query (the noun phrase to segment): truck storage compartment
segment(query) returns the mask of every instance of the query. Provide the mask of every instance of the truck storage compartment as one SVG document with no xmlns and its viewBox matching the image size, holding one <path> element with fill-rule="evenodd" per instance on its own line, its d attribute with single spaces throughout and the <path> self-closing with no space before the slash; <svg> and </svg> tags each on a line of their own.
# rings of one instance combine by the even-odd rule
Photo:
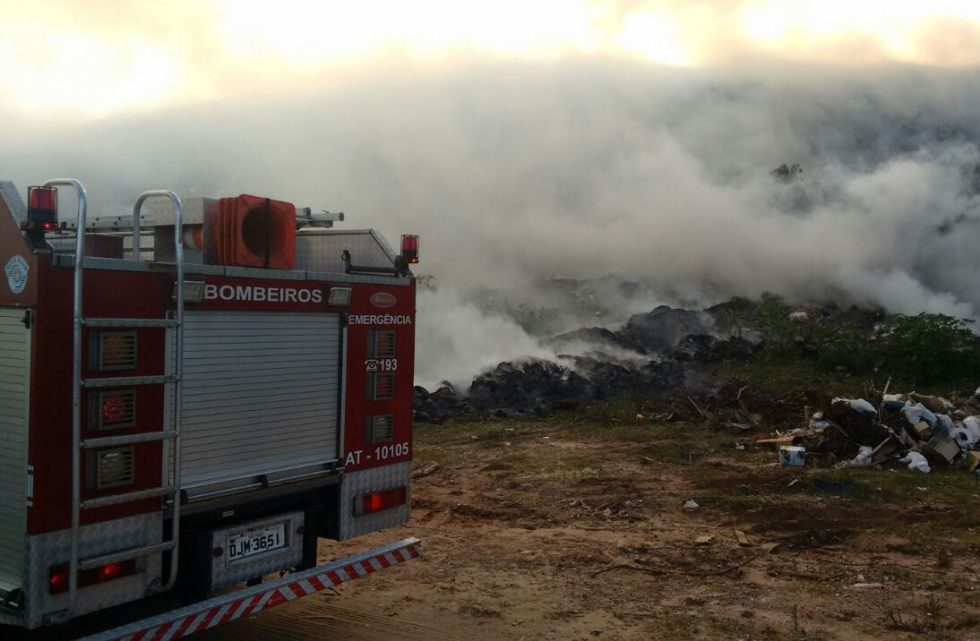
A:
<svg viewBox="0 0 980 641">
<path fill-rule="evenodd" d="M 338 314 L 228 311 L 189 311 L 185 312 L 184 339 L 181 477 L 184 488 L 240 482 L 253 483 L 256 477 L 334 463 L 338 457 L 341 332 Z"/>
<path fill-rule="evenodd" d="M 13 593 L 24 586 L 25 538 L 27 512 L 27 412 L 29 357 L 29 332 L 25 326 L 24 320 L 29 311 L 21 308 L 2 308 L 0 312 L 0 601 L 17 597 Z"/>
</svg>

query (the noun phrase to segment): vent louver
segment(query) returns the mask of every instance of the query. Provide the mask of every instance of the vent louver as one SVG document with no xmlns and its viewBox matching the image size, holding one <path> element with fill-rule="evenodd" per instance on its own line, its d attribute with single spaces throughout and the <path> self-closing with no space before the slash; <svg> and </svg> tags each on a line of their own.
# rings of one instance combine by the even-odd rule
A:
<svg viewBox="0 0 980 641">
<path fill-rule="evenodd" d="M 394 437 L 393 415 L 389 415 L 371 416 L 367 417 L 366 434 L 366 441 L 369 443 L 380 443 L 392 440 Z"/>
<path fill-rule="evenodd" d="M 368 391 L 368 400 L 377 401 L 390 400 L 394 397 L 395 383 L 395 373 L 368 373 L 367 387 Z"/>
<path fill-rule="evenodd" d="M 373 331 L 369 332 L 368 357 L 376 359 L 395 358 L 395 331 L 384 330 L 382 331 Z"/>
<path fill-rule="evenodd" d="M 88 484 L 90 489 L 100 490 L 128 485 L 134 482 L 134 450 L 132 446 L 108 449 L 90 452 L 88 459 Z"/>
<path fill-rule="evenodd" d="M 90 367 L 96 371 L 107 371 L 135 369 L 137 364 L 137 337 L 136 332 L 101 332 L 93 335 L 93 346 Z"/>
</svg>

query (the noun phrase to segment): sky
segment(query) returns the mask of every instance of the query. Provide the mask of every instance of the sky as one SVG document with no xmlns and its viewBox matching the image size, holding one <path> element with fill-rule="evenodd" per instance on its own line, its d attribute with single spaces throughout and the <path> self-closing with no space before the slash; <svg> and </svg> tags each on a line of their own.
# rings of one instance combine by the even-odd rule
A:
<svg viewBox="0 0 980 641">
<path fill-rule="evenodd" d="M 424 68 L 451 66 L 476 59 L 551 60 L 573 57 L 620 57 L 683 67 L 721 66 L 772 59 L 858 66 L 891 62 L 960 67 L 980 64 L 980 4 L 971 0 L 893 1 L 841 0 L 664 0 L 468 0 L 363 0 L 359 1 L 149 0 L 2 0 L 0 28 L 0 90 L 6 110 L 40 119 L 86 118 L 244 97 L 256 91 L 292 90 L 332 83 L 384 63 L 410 61 Z"/>
<path fill-rule="evenodd" d="M 926 2 L 564 0 L 465 2 L 133 1 L 0 1 L 0 179 L 12 179 L 21 189 L 57 175 L 76 176 L 86 184 L 93 213 L 127 213 L 136 194 L 148 188 L 172 188 L 183 196 L 258 194 L 347 214 L 347 228 L 378 227 L 390 240 L 405 232 L 421 234 L 421 274 L 433 277 L 437 290 L 423 292 L 419 304 L 418 381 L 427 386 L 446 378 L 459 384 L 496 362 L 529 355 L 548 356 L 547 344 L 500 309 L 541 308 L 554 332 L 597 322 L 559 301 L 547 284 L 557 277 L 641 282 L 630 297 L 597 286 L 590 294 L 629 315 L 662 303 L 701 306 L 731 297 L 775 292 L 793 301 L 852 303 L 902 313 L 937 312 L 968 318 L 980 316 L 980 280 L 976 279 L 980 218 L 980 3 L 949 0 Z M 769 173 L 783 163 L 803 168 L 780 181 Z"/>
</svg>

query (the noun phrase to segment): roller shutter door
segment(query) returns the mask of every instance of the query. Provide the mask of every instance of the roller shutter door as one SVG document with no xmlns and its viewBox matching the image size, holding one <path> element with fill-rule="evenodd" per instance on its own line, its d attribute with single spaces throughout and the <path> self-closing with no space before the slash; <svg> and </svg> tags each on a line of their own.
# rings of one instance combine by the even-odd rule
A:
<svg viewBox="0 0 980 641">
<path fill-rule="evenodd" d="M 337 458 L 340 375 L 340 327 L 338 315 L 265 312 L 189 312 L 185 312 L 182 431 L 182 485 L 188 487 L 332 461 Z"/>
<path fill-rule="evenodd" d="M 26 480 L 28 436 L 27 423 L 28 416 L 29 334 L 22 321 L 25 315 L 25 309 L 0 309 L 0 588 L 10 590 L 22 587 L 27 513 Z"/>
</svg>

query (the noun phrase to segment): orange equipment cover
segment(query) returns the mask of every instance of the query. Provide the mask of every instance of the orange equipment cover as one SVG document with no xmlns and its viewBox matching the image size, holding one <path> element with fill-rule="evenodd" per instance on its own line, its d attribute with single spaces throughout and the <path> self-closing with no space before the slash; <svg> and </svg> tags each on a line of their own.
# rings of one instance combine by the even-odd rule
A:
<svg viewBox="0 0 980 641">
<path fill-rule="evenodd" d="M 283 269 L 292 269 L 295 265 L 295 208 L 293 204 L 250 195 L 241 195 L 235 198 L 220 198 L 217 231 L 218 263 L 226 265 Z"/>
</svg>

